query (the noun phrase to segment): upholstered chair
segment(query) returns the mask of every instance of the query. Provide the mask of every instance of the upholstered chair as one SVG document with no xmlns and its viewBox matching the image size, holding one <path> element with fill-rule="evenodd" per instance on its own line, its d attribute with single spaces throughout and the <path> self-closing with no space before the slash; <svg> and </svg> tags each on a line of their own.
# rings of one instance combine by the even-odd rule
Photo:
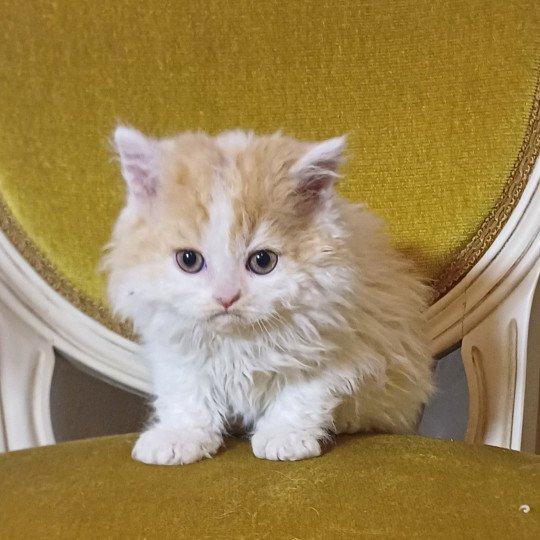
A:
<svg viewBox="0 0 540 540">
<path fill-rule="evenodd" d="M 372 0 L 159 2 L 68 0 L 17 2 L 0 1 L 0 452 L 0 538 L 234 538 L 471 537 L 540 538 L 540 459 L 532 454 L 538 450 L 538 400 L 540 388 L 540 173 L 540 4 L 537 0 L 379 1 Z M 92 438 L 55 444 L 60 438 L 51 419 L 51 382 L 61 358 L 96 380 L 141 396 L 150 392 L 149 378 L 129 326 L 111 316 L 98 263 L 124 196 L 124 187 L 108 139 L 119 121 L 158 137 L 198 128 L 214 133 L 237 127 L 264 133 L 280 130 L 311 141 L 347 133 L 348 157 L 339 188 L 342 195 L 366 204 L 386 219 L 392 240 L 432 281 L 435 295 L 426 316 L 436 359 L 460 348 L 468 386 L 467 424 L 463 442 L 420 436 L 364 435 L 341 437 L 319 458 L 292 463 L 256 460 L 247 441 L 232 438 L 215 458 L 187 466 L 161 467 L 139 464 L 129 457 L 135 435 Z M 124 402 L 110 414 L 127 418 L 134 411 Z M 100 404 L 87 401 L 88 415 Z"/>
</svg>

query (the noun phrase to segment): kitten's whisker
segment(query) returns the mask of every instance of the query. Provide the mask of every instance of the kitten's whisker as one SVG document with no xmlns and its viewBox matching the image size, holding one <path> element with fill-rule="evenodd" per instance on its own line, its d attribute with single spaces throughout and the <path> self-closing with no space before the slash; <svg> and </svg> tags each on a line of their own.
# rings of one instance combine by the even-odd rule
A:
<svg viewBox="0 0 540 540">
<path fill-rule="evenodd" d="M 261 319 L 260 321 L 263 329 L 267 336 L 268 336 L 269 340 L 273 339 L 272 338 L 271 334 L 266 325 L 264 321 Z"/>
</svg>

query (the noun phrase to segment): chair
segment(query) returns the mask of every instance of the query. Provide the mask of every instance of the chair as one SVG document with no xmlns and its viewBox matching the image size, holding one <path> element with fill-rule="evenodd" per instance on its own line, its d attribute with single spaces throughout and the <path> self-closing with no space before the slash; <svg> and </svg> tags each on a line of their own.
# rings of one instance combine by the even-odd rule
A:
<svg viewBox="0 0 540 540">
<path fill-rule="evenodd" d="M 436 536 L 451 527 L 479 535 L 504 530 L 522 538 L 538 530 L 540 459 L 528 453 L 539 449 L 540 335 L 540 92 L 538 66 L 540 5 L 533 0 L 441 3 L 402 1 L 388 5 L 372 1 L 266 2 L 212 0 L 178 5 L 125 0 L 108 4 L 46 0 L 36 5 L 3 2 L 2 73 L 0 80 L 0 447 L 0 485 L 9 496 L 0 525 L 14 537 L 29 537 L 40 528 L 43 536 L 67 537 L 262 538 L 339 538 L 362 534 Z M 470 394 L 466 444 L 418 437 L 376 436 L 343 438 L 324 457 L 296 464 L 265 463 L 252 458 L 245 443 L 232 440 L 215 459 L 178 469 L 151 468 L 129 461 L 130 435 L 36 448 L 55 443 L 48 397 L 57 354 L 62 354 L 96 377 L 137 392 L 150 392 L 148 376 L 128 328 L 111 317 L 103 295 L 103 277 L 95 269 L 122 199 L 122 184 L 105 139 L 120 119 L 157 136 L 197 128 L 215 132 L 237 126 L 265 132 L 281 128 L 298 137 L 316 139 L 348 132 L 350 155 L 341 194 L 364 202 L 387 218 L 392 239 L 434 280 L 437 296 L 428 311 L 429 330 L 437 357 L 460 346 Z"/>
</svg>

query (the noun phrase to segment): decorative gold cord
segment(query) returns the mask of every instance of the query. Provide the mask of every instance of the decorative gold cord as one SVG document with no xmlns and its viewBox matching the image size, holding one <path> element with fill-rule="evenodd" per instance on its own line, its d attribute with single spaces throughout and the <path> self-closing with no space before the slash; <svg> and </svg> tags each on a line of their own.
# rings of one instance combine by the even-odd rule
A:
<svg viewBox="0 0 540 540">
<path fill-rule="evenodd" d="M 502 194 L 497 203 L 492 209 L 472 239 L 466 245 L 440 273 L 435 280 L 436 299 L 441 298 L 466 276 L 491 245 L 505 224 L 520 199 L 536 161 L 540 153 L 540 77 L 537 81 L 534 98 L 527 129 L 522 145 L 514 165 L 509 175 Z"/>
<path fill-rule="evenodd" d="M 77 308 L 111 330 L 129 339 L 134 339 L 134 335 L 130 324 L 119 320 L 114 317 L 108 307 L 93 300 L 74 286 L 72 282 L 61 273 L 58 269 L 32 240 L 22 228 L 2 198 L 0 192 L 0 228 L 19 253 L 26 259 L 44 280 L 56 291 Z"/>
<path fill-rule="evenodd" d="M 536 160 L 540 153 L 540 79 L 536 86 L 533 104 L 524 141 L 500 198 L 474 236 L 435 279 L 435 299 L 439 299 L 460 282 L 491 245 L 514 209 L 522 194 Z M 135 339 L 131 325 L 120 321 L 113 317 L 108 307 L 91 299 L 72 284 L 45 255 L 24 231 L 2 199 L 0 193 L 0 228 L 19 252 L 33 267 L 48 284 L 77 308 L 111 330 L 129 339 Z"/>
</svg>

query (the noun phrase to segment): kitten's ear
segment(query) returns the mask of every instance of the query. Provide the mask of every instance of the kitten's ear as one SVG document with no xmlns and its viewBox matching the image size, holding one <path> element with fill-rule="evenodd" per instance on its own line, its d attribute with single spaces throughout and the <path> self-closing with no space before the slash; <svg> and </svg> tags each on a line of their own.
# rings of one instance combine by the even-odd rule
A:
<svg viewBox="0 0 540 540">
<path fill-rule="evenodd" d="M 141 201 L 151 199 L 157 192 L 160 174 L 160 155 L 157 141 L 147 137 L 137 130 L 123 126 L 117 126 L 113 136 L 114 145 L 120 159 L 122 174 L 128 186 L 129 197 Z"/>
<path fill-rule="evenodd" d="M 298 182 L 300 191 L 305 193 L 310 198 L 318 198 L 330 195 L 332 193 L 333 187 L 339 177 L 339 168 L 344 159 L 343 155 L 345 148 L 346 136 L 333 138 L 319 143 L 313 144 L 308 150 L 290 169 L 290 173 Z"/>
</svg>

